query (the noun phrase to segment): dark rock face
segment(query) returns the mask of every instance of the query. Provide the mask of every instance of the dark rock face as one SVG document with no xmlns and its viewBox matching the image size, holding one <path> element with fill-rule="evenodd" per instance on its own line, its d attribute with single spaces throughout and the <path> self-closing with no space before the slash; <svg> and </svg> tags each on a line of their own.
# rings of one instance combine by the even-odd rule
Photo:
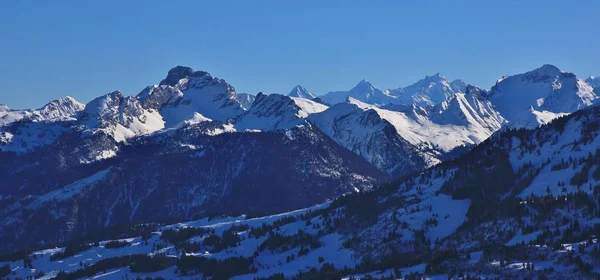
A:
<svg viewBox="0 0 600 280">
<path fill-rule="evenodd" d="M 192 68 L 183 66 L 177 66 L 171 69 L 170 69 L 166 78 L 160 82 L 160 85 L 165 85 L 174 86 L 177 84 L 179 80 L 192 75 L 194 72 Z"/>
</svg>

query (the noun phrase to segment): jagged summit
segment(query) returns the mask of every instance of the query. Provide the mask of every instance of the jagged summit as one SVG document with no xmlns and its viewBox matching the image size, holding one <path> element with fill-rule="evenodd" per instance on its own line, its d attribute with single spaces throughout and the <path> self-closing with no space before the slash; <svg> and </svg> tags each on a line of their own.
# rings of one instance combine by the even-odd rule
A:
<svg viewBox="0 0 600 280">
<path fill-rule="evenodd" d="M 367 91 L 371 91 L 375 90 L 375 88 L 372 83 L 365 79 L 363 79 L 359 81 L 351 91 L 358 91 L 362 90 Z"/>
</svg>

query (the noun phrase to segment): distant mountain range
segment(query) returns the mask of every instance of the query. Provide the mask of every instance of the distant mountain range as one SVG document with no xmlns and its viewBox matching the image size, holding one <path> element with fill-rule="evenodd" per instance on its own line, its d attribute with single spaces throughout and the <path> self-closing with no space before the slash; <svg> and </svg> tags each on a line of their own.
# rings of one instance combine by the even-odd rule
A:
<svg viewBox="0 0 600 280">
<path fill-rule="evenodd" d="M 188 219 L 198 216 L 220 214 L 268 214 L 309 206 L 348 193 L 361 192 L 400 176 L 407 176 L 453 159 L 485 141 L 500 130 L 532 129 L 592 105 L 598 100 L 598 79 L 590 78 L 585 81 L 552 65 L 546 65 L 526 73 L 503 77 L 489 90 L 470 85 L 461 80 L 449 81 L 440 74 L 429 76 L 407 87 L 382 91 L 364 79 L 349 91 L 336 91 L 317 96 L 298 84 L 288 95 L 237 93 L 232 85 L 205 72 L 181 66 L 174 67 L 158 85 L 148 86 L 135 96 L 126 96 L 117 91 L 98 97 L 84 105 L 69 97 L 52 101 L 40 109 L 13 110 L 5 106 L 0 107 L 0 197 L 1 248 L 6 249 L 64 242 L 112 227 L 139 223 Z"/>
</svg>

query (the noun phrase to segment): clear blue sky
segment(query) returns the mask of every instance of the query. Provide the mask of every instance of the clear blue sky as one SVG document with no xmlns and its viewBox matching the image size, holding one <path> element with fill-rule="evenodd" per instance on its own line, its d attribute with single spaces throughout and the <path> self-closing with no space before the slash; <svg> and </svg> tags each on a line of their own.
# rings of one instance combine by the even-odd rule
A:
<svg viewBox="0 0 600 280">
<path fill-rule="evenodd" d="M 70 95 L 83 102 L 118 88 L 128 95 L 135 95 L 145 86 L 158 83 L 172 66 L 183 65 L 207 71 L 232 83 L 239 92 L 287 92 L 298 83 L 319 95 L 332 90 L 350 89 L 363 77 L 383 89 L 408 85 L 428 74 L 439 72 L 451 79 L 461 78 L 470 83 L 489 87 L 502 75 L 524 72 L 548 62 L 580 76 L 600 75 L 600 1 L 426 1 L 140 1 L 25 1 L 8 0 L 0 2 L 0 102 L 14 108 L 39 107 L 54 98 Z"/>
</svg>

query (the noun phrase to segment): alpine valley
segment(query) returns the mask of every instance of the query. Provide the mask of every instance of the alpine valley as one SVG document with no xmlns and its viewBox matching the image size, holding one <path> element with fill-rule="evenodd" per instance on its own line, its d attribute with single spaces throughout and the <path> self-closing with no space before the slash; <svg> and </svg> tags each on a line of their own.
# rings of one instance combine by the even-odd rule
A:
<svg viewBox="0 0 600 280">
<path fill-rule="evenodd" d="M 351 89 L 317 95 L 299 84 L 287 94 L 239 93 L 227 81 L 182 65 L 170 69 L 163 80 L 132 97 L 115 90 L 83 104 L 70 97 L 54 100 L 41 108 L 17 110 L 0 104 L 0 277 L 27 279 L 394 279 L 600 279 L 600 105 L 600 79 L 592 77 L 583 80 L 550 64 L 527 72 L 502 77 L 488 90 L 460 80 L 450 81 L 438 73 L 397 89 L 379 89 L 365 79 Z"/>
</svg>

